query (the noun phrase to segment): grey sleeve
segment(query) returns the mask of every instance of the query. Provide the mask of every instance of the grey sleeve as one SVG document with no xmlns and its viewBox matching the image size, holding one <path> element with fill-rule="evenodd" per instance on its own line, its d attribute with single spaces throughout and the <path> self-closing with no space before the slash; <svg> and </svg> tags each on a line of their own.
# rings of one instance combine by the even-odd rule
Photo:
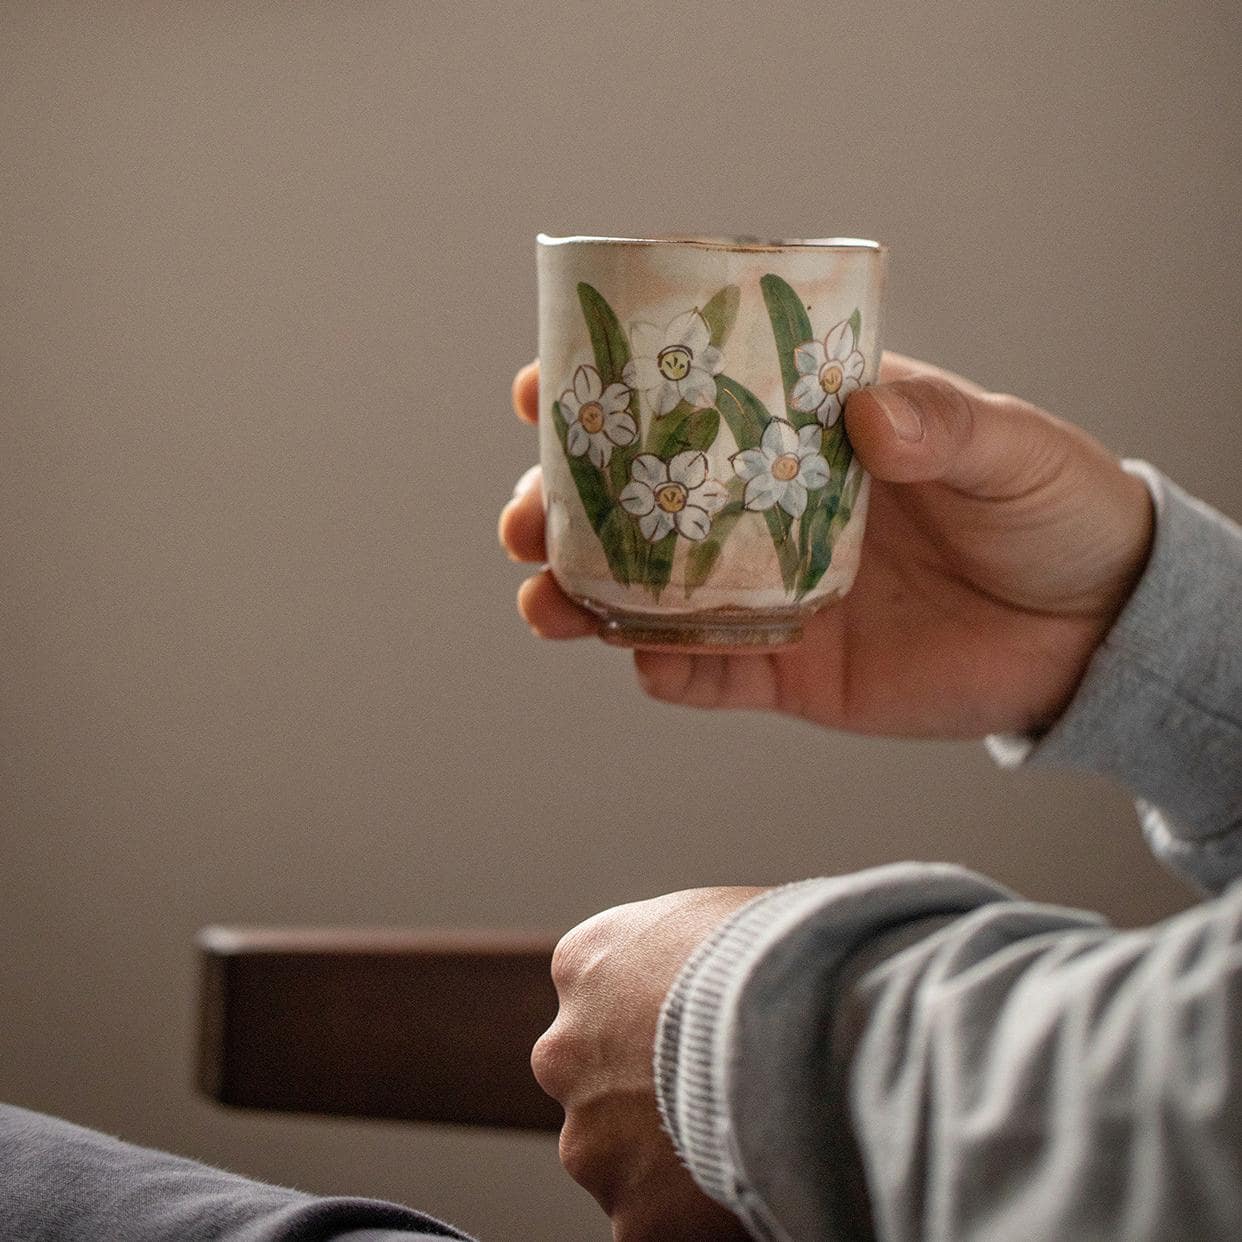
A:
<svg viewBox="0 0 1242 1242">
<path fill-rule="evenodd" d="M 1242 1212 L 1242 885 L 1151 930 L 1118 933 L 1091 914 L 1023 902 L 992 883 L 953 867 L 904 864 L 776 889 L 743 907 L 687 964 L 664 1005 L 655 1065 L 661 1111 L 676 1147 L 703 1190 L 738 1214 L 754 1237 L 772 1242 L 891 1242 L 1080 1239 L 1150 1242 L 1235 1239 Z"/>
<path fill-rule="evenodd" d="M 1125 468 L 1144 479 L 1153 497 L 1157 521 L 1152 552 L 1141 581 L 1095 656 L 1074 699 L 1059 721 L 1042 738 L 994 737 L 987 744 L 1002 764 L 1075 768 L 1109 776 L 1138 797 L 1141 822 L 1153 849 L 1168 865 L 1206 891 L 1218 892 L 1242 872 L 1242 528 L 1193 498 L 1145 463 L 1125 462 Z"/>
<path fill-rule="evenodd" d="M 1054 1238 L 1139 1240 L 1237 1238 L 1242 1209 L 1242 882 L 1242 798 L 1242 531 L 1141 463 L 1125 464 L 1150 486 L 1157 511 L 1156 537 L 1146 571 L 1061 720 L 1040 739 L 992 738 L 988 744 L 1003 762 L 1074 766 L 1112 776 L 1137 795 L 1149 840 L 1164 860 L 1218 898 L 1150 930 L 1118 934 L 1093 915 L 1025 903 L 988 881 L 953 868 L 908 864 L 776 889 L 742 908 L 688 962 L 665 1000 L 654 1058 L 661 1117 L 702 1189 L 737 1213 L 757 1239 L 882 1239 L 886 1242 Z"/>
<path fill-rule="evenodd" d="M 359 1198 L 324 1198 L 260 1183 L 163 1152 L 141 1148 L 52 1117 L 0 1104 L 0 1242 L 230 1242 L 419 1242 L 468 1236 L 428 1216 L 394 1204 Z"/>
</svg>

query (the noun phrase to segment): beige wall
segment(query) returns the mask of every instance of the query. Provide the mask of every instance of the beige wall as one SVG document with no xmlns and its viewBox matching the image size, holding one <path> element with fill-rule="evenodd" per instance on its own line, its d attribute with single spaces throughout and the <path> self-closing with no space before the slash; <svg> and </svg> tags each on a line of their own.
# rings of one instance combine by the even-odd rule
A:
<svg viewBox="0 0 1242 1242">
<path fill-rule="evenodd" d="M 333 4 L 67 5 L 31 1 L 0 5 L 0 816 L 0 1096 L 286 1183 L 409 1198 L 496 1239 L 606 1237 L 587 1197 L 561 1177 L 550 1140 L 223 1114 L 190 1089 L 194 929 L 210 921 L 566 926 L 613 902 L 705 882 L 766 882 L 908 856 L 964 860 L 1040 897 L 1095 906 L 1130 924 L 1172 912 L 1187 898 L 1145 855 L 1123 795 L 1088 778 L 1000 774 L 971 746 L 887 743 L 818 734 L 764 716 L 703 716 L 644 702 L 621 652 L 536 643 L 510 609 L 519 574 L 495 549 L 494 516 L 534 443 L 506 412 L 509 373 L 533 352 L 534 232 L 872 234 L 892 244 L 890 344 L 1048 404 L 1124 452 L 1151 457 L 1212 503 L 1241 512 L 1239 7 L 1221 2 L 848 5 Z"/>
</svg>

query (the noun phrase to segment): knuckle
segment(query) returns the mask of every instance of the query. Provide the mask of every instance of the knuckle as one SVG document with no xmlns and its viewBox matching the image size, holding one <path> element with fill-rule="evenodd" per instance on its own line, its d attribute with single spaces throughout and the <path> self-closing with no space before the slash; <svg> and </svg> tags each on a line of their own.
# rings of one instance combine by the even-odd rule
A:
<svg viewBox="0 0 1242 1242">
<path fill-rule="evenodd" d="M 543 1091 L 558 1100 L 567 1091 L 569 1060 L 566 1054 L 564 1035 L 555 1022 L 536 1042 L 531 1051 L 530 1063 L 533 1075 Z"/>
<path fill-rule="evenodd" d="M 570 986 L 579 973 L 582 934 L 579 928 L 574 928 L 563 936 L 554 949 L 551 961 L 551 978 L 559 992 Z"/>
<path fill-rule="evenodd" d="M 608 958 L 615 941 L 619 913 L 624 906 L 598 913 L 573 928 L 562 937 L 553 952 L 551 963 L 551 975 L 559 993 L 563 995 L 578 984 Z"/>
<path fill-rule="evenodd" d="M 561 1130 L 558 1145 L 558 1154 L 561 1165 L 572 1180 L 586 1189 L 594 1196 L 606 1212 L 610 1212 L 612 1196 L 609 1153 L 591 1138 L 589 1130 L 583 1126 L 572 1115 L 567 1117 Z"/>
</svg>

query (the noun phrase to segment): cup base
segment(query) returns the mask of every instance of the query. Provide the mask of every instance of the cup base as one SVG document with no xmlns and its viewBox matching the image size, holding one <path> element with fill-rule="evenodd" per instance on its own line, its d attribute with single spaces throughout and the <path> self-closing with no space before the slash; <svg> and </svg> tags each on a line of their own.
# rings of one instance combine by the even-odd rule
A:
<svg viewBox="0 0 1242 1242">
<path fill-rule="evenodd" d="M 631 648 L 673 649 L 684 652 L 716 652 L 724 650 L 769 650 L 788 646 L 801 640 L 805 615 L 801 612 L 779 613 L 714 612 L 680 615 L 666 615 L 631 613 L 596 608 L 592 609 L 600 615 L 598 635 L 612 645 Z"/>
</svg>

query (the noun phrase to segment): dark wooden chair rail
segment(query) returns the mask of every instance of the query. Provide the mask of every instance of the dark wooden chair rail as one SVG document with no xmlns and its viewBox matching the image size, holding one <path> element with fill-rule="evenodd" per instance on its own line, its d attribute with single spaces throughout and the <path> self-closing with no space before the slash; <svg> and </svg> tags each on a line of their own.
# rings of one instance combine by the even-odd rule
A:
<svg viewBox="0 0 1242 1242">
<path fill-rule="evenodd" d="M 561 1108 L 540 1090 L 529 1068 L 530 1049 L 556 1015 L 557 1001 L 548 970 L 556 936 L 495 931 L 449 932 L 211 927 L 198 934 L 202 973 L 198 1082 L 203 1093 L 224 1104 L 261 1109 L 554 1131 L 561 1125 Z"/>
</svg>

